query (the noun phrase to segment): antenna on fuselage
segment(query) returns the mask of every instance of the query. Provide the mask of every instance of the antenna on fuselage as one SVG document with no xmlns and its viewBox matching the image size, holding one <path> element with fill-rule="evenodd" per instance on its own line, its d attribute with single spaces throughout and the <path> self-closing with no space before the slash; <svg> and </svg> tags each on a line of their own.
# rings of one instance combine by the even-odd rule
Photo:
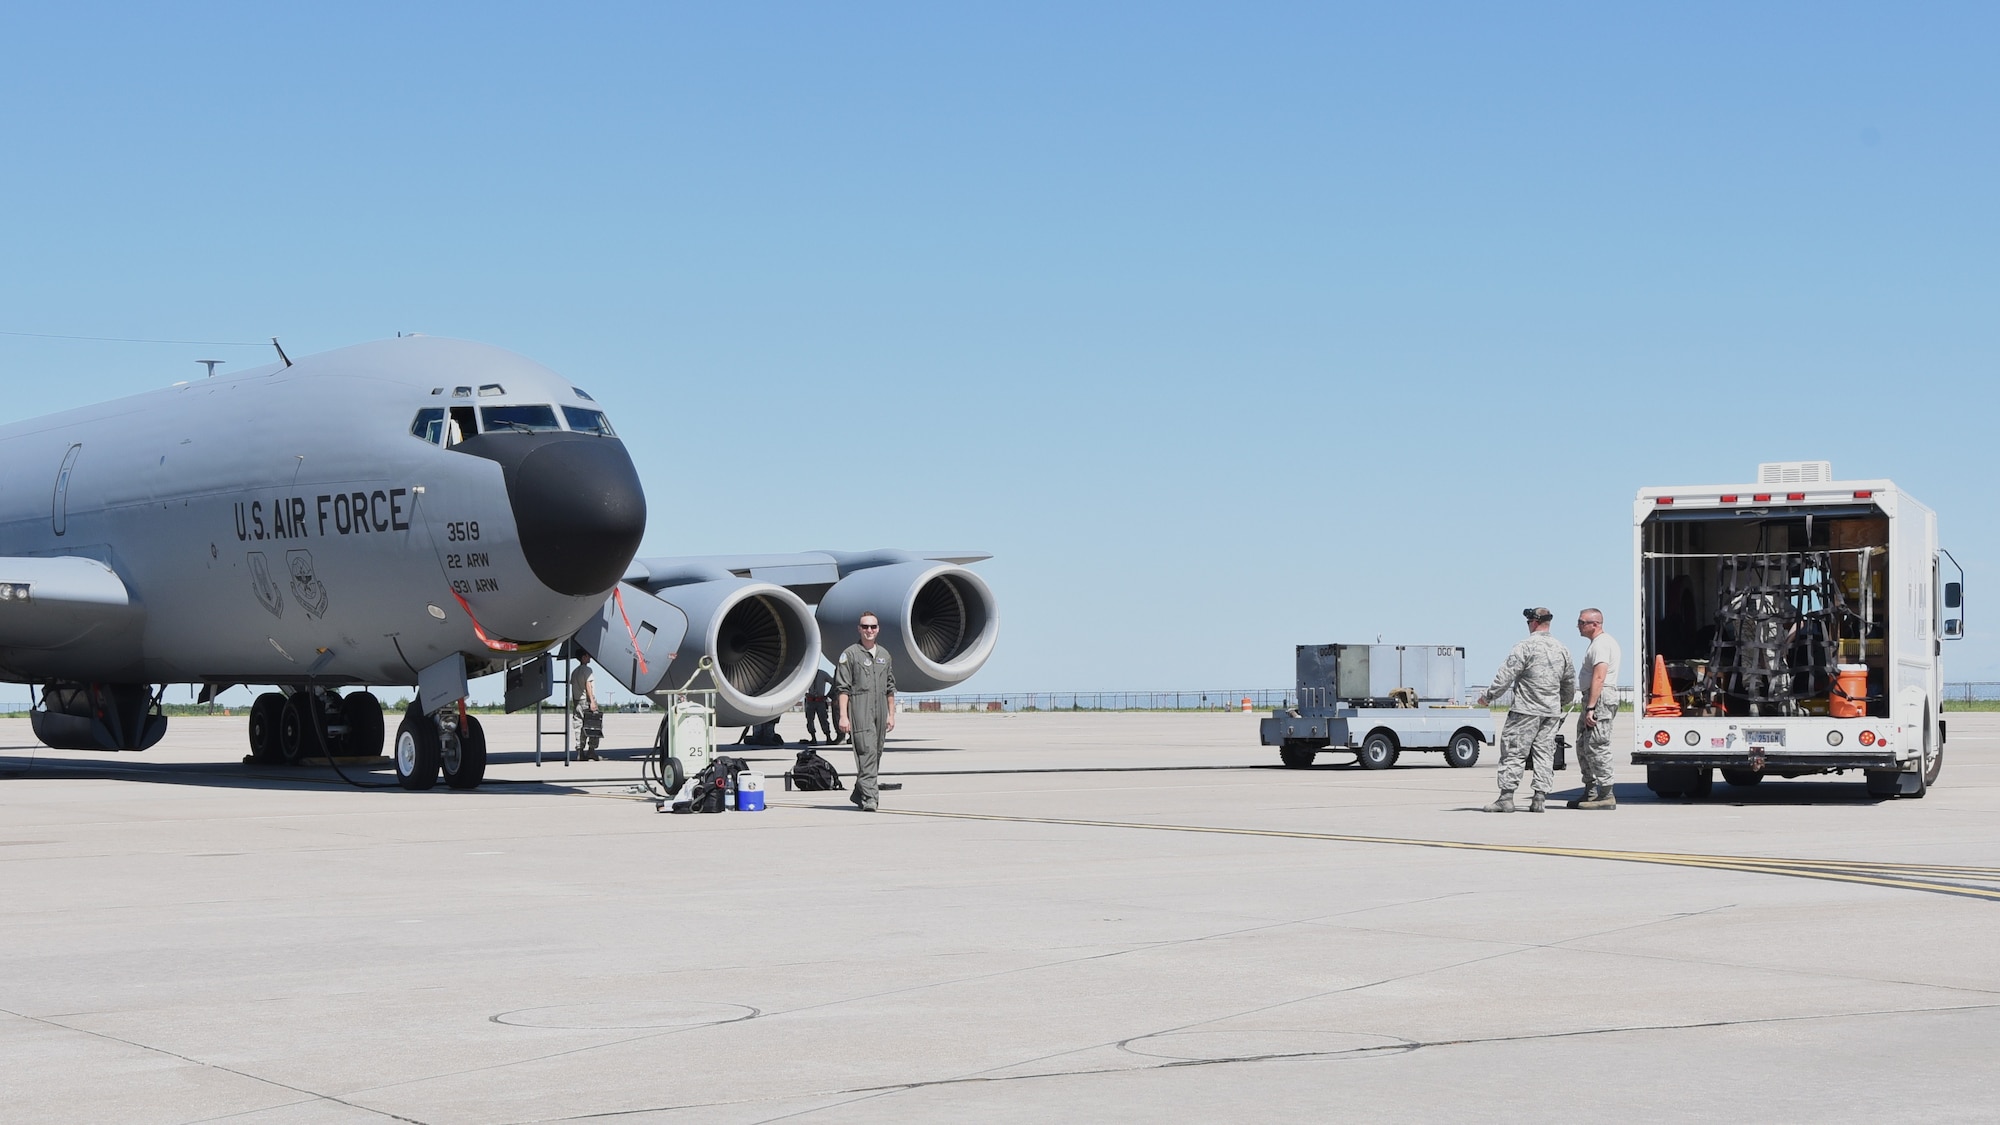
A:
<svg viewBox="0 0 2000 1125">
<path fill-rule="evenodd" d="M 216 366 L 226 361 L 214 359 L 202 359 L 194 361 L 206 366 L 207 370 L 207 377 L 213 377 Z"/>
<path fill-rule="evenodd" d="M 271 341 L 278 354 L 286 367 L 293 365 L 276 338 L 272 336 Z"/>
</svg>

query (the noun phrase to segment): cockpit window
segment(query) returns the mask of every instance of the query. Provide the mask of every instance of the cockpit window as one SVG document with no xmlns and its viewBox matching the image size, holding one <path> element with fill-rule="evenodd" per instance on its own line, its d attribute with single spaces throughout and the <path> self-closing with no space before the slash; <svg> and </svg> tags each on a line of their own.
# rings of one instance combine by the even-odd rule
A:
<svg viewBox="0 0 2000 1125">
<path fill-rule="evenodd" d="M 479 386 L 479 397 L 499 397 L 505 395 L 505 391 L 503 386 L 499 384 L 488 384 Z"/>
<path fill-rule="evenodd" d="M 605 437 L 616 437 L 604 412 L 571 406 L 564 406 L 563 410 L 571 430 L 580 433 L 587 433 Z"/>
<path fill-rule="evenodd" d="M 482 418 L 481 431 L 488 433 L 500 431 L 517 432 L 535 432 L 560 431 L 554 407 L 544 404 L 527 404 L 482 407 L 481 412 Z"/>
<path fill-rule="evenodd" d="M 573 393 L 583 400 L 595 402 L 594 398 L 589 394 L 579 387 L 572 386 Z"/>
<path fill-rule="evenodd" d="M 434 444 L 443 444 L 446 424 L 446 411 L 442 408 L 425 408 L 418 411 L 411 427 L 411 434 Z"/>
</svg>

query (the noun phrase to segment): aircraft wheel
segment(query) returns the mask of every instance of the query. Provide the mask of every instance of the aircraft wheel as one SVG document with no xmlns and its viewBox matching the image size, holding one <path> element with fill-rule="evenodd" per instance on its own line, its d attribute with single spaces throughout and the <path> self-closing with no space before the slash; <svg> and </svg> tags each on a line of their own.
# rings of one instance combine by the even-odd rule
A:
<svg viewBox="0 0 2000 1125">
<path fill-rule="evenodd" d="M 421 713 L 413 704 L 398 728 L 394 759 L 399 784 L 407 790 L 427 790 L 436 786 L 440 765 L 441 741 L 435 720 Z"/>
<path fill-rule="evenodd" d="M 1455 734 L 1445 751 L 1445 759 L 1450 766 L 1457 768 L 1465 768 L 1476 764 L 1480 753 L 1482 741 L 1477 735 L 1469 731 L 1462 731 Z"/>
<path fill-rule="evenodd" d="M 285 707 L 285 697 L 279 693 L 268 692 L 259 695 L 251 707 L 248 724 L 248 739 L 252 758 L 259 763 L 272 764 L 280 763 L 284 760 L 279 750 L 278 741 L 279 718 Z"/>
<path fill-rule="evenodd" d="M 382 754 L 385 732 L 384 712 L 379 698 L 367 691 L 355 691 L 340 697 L 346 733 L 343 737 L 342 751 L 345 755 L 356 757 L 373 757 Z"/>
<path fill-rule="evenodd" d="M 482 725 L 476 717 L 467 714 L 457 741 L 456 753 L 446 752 L 441 758 L 445 782 L 451 789 L 466 790 L 476 788 L 483 780 L 487 762 L 487 744 Z"/>
<path fill-rule="evenodd" d="M 1385 731 L 1375 731 L 1368 735 L 1358 752 L 1358 762 L 1364 769 L 1377 770 L 1392 767 L 1400 755 L 1393 736 Z"/>
<path fill-rule="evenodd" d="M 322 752 L 323 712 L 312 692 L 300 690 L 286 700 L 278 721 L 278 746 L 283 762 L 295 765 L 305 758 L 314 756 Z"/>
<path fill-rule="evenodd" d="M 1733 787 L 1747 788 L 1761 783 L 1765 776 L 1762 772 L 1757 770 L 1724 768 L 1721 772 L 1724 781 Z"/>
</svg>

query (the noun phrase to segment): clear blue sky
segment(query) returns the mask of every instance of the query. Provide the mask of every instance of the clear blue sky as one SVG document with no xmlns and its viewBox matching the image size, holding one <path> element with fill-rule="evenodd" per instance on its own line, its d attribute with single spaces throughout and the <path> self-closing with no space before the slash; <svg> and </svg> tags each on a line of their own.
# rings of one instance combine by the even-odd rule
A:
<svg viewBox="0 0 2000 1125">
<path fill-rule="evenodd" d="M 198 340 L 283 339 L 294 356 L 410 330 L 513 347 L 571 376 L 609 406 L 648 487 L 648 554 L 897 546 L 986 549 L 1005 620 L 1000 650 L 969 690 L 1282 687 L 1298 641 L 1464 642 L 1481 676 L 1519 635 L 1521 605 L 1604 606 L 1613 634 L 1630 635 L 1631 494 L 1643 484 L 1745 480 L 1760 459 L 1830 458 L 1840 476 L 1891 477 L 1938 510 L 1945 540 L 1970 571 L 1973 638 L 1949 649 L 1948 679 L 2000 679 L 2000 568 L 1993 377 L 1999 356 L 2000 90 L 1992 58 L 2000 11 L 1990 5 L 1050 5 L 1010 4 L 7 5 L 0 14 L 0 331 Z M 6 418 L 24 417 L 199 375 L 196 357 L 265 362 L 257 349 L 80 343 L 0 335 Z"/>
</svg>

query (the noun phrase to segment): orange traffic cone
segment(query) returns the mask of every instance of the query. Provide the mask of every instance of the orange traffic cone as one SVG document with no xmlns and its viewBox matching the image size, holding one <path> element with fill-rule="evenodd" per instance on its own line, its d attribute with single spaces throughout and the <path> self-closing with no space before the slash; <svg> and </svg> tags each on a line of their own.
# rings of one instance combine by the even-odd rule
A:
<svg viewBox="0 0 2000 1125">
<path fill-rule="evenodd" d="M 1682 712 L 1672 693 L 1665 661 L 1663 654 L 1656 657 L 1650 698 L 1645 710 L 1645 716 L 1652 717 L 1680 716 Z"/>
</svg>

